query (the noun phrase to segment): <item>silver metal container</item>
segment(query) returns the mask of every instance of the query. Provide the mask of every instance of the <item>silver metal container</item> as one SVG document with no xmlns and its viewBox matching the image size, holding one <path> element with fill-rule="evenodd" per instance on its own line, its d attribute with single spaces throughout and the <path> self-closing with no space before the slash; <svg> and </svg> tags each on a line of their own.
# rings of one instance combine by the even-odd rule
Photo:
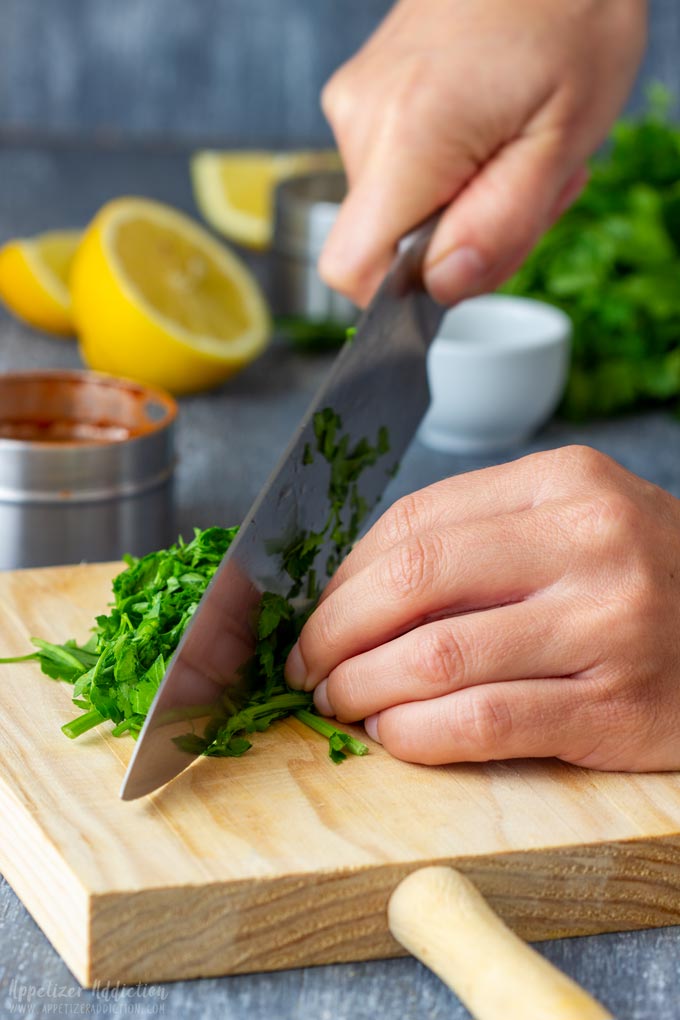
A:
<svg viewBox="0 0 680 1020">
<path fill-rule="evenodd" d="M 347 189 L 344 173 L 327 171 L 293 177 L 279 184 L 276 190 L 273 250 L 273 304 L 276 315 L 301 317 L 311 321 L 350 325 L 357 319 L 357 309 L 346 297 L 333 290 L 322 281 L 316 267 L 318 258 L 334 223 Z"/>
<path fill-rule="evenodd" d="M 177 405 L 167 393 L 124 380 L 88 372 L 37 371 L 0 376 L 0 569 L 119 559 L 124 552 L 140 555 L 163 546 L 173 539 L 172 478 L 175 464 L 174 429 Z"/>
</svg>

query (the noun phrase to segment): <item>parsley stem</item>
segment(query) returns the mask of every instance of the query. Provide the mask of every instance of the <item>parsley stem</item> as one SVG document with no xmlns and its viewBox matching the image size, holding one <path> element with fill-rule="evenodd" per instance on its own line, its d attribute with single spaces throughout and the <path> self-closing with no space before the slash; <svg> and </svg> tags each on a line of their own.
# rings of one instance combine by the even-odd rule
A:
<svg viewBox="0 0 680 1020">
<path fill-rule="evenodd" d="M 75 719 L 65 724 L 61 728 L 63 733 L 69 738 L 74 739 L 104 721 L 104 717 L 95 709 L 91 709 Z"/>
<path fill-rule="evenodd" d="M 111 732 L 114 737 L 119 737 L 130 731 L 133 721 L 131 718 L 124 719 L 113 728 Z"/>
<path fill-rule="evenodd" d="M 323 736 L 329 739 L 338 733 L 342 733 L 344 749 L 353 754 L 360 756 L 366 755 L 369 751 L 368 746 L 340 730 L 330 722 L 310 711 L 305 709 L 301 709 L 295 712 L 295 717 L 300 721 Z"/>
</svg>

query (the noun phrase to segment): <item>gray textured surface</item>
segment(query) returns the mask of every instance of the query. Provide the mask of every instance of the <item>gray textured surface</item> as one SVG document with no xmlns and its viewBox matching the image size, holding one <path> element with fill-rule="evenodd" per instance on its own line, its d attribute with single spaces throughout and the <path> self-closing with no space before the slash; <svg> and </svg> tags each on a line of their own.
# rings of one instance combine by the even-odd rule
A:
<svg viewBox="0 0 680 1020">
<path fill-rule="evenodd" d="M 410 959 L 190 982 L 138 989 L 120 998 L 82 991 L 4 881 L 0 882 L 0 1016 L 155 1015 L 200 1020 L 204 1018 L 274 1020 L 461 1020 L 468 1015 L 436 978 Z M 277 344 L 254 365 L 216 393 L 182 400 L 180 422 L 179 514 L 182 527 L 238 522 L 267 474 L 314 387 L 328 365 L 328 359 L 304 358 Z M 16 150 L 0 152 L 0 238 L 67 222 L 83 223 L 105 197 L 127 191 L 156 195 L 191 210 L 184 156 Z M 558 941 L 542 945 L 539 950 L 605 1001 L 621 1020 L 680 1020 L 680 928 Z M 555 422 L 519 454 L 572 442 L 586 442 L 613 455 L 622 463 L 680 496 L 680 424 L 659 413 L 577 428 Z M 77 352 L 70 342 L 51 339 L 29 331 L 0 312 L 0 370 L 77 365 Z M 448 457 L 414 443 L 390 492 L 391 498 L 450 474 L 492 462 L 488 459 Z"/>
<path fill-rule="evenodd" d="M 357 48 L 390 6 L 389 0 L 191 0 L 4 0 L 0 0 L 0 131 L 59 136 L 209 139 L 235 144 L 294 145 L 327 141 L 330 137 L 318 104 L 318 91 L 331 72 Z M 677 0 L 651 0 L 650 43 L 641 79 L 659 78 L 680 95 L 680 6 Z"/>
<path fill-rule="evenodd" d="M 191 0 L 48 0 L 0 0 L 0 123 L 7 128 L 72 135 L 208 137 L 244 144 L 300 144 L 329 138 L 319 107 L 318 92 L 333 68 L 351 54 L 390 6 L 385 0 Z"/>
</svg>

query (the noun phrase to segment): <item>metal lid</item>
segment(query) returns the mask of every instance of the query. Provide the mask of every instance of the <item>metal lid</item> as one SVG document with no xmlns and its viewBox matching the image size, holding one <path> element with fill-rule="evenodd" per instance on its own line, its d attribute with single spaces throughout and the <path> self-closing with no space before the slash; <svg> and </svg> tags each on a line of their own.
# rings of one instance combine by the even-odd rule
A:
<svg viewBox="0 0 680 1020">
<path fill-rule="evenodd" d="M 333 226 L 341 204 L 347 192 L 347 181 L 343 172 L 323 171 L 294 177 L 280 183 L 276 190 L 275 201 L 274 249 L 279 253 L 312 261 L 316 261 Z"/>
<path fill-rule="evenodd" d="M 168 393 L 130 381 L 83 371 L 40 371 L 0 375 L 0 502 L 76 502 L 106 499 L 139 493 L 166 481 L 174 468 L 174 424 L 178 407 Z"/>
</svg>

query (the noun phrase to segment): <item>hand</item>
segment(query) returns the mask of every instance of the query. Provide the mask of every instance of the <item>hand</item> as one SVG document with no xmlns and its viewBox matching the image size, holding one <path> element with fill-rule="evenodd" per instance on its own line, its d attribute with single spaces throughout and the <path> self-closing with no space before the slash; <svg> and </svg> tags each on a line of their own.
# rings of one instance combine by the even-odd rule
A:
<svg viewBox="0 0 680 1020">
<path fill-rule="evenodd" d="M 429 764 L 549 755 L 596 769 L 657 770 L 680 768 L 680 501 L 587 447 L 569 447 L 443 481 L 403 499 L 388 510 L 338 569 L 286 664 L 289 684 L 314 689 L 317 709 L 342 721 L 366 720 L 367 732 L 400 759 Z"/>
<path fill-rule="evenodd" d="M 331 78 L 322 95 L 322 105 L 334 131 L 348 175 L 350 191 L 319 263 L 325 281 L 365 305 L 387 270 L 399 238 L 440 208 L 446 208 L 425 260 L 425 282 L 435 299 L 445 304 L 494 288 L 519 266 L 541 235 L 576 196 L 586 181 L 585 162 L 602 140 L 629 92 L 645 43 L 645 0 L 510 0 L 400 0 L 365 46 Z"/>
</svg>

